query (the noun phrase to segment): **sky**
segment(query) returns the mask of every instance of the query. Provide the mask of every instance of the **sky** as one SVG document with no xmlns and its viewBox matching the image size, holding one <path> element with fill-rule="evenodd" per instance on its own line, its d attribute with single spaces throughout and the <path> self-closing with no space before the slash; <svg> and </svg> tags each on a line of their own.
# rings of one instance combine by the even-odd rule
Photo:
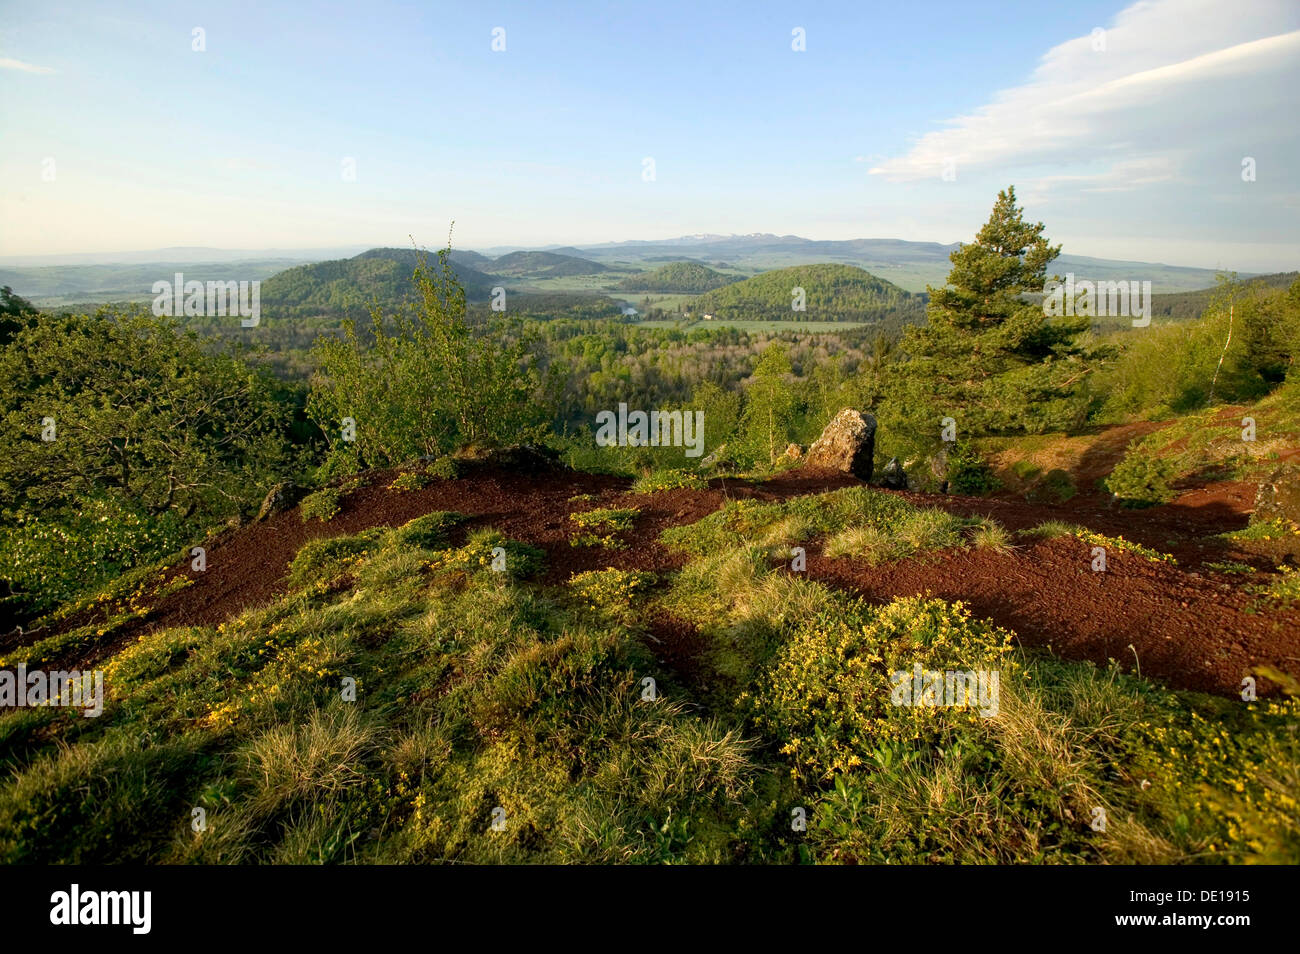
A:
<svg viewBox="0 0 1300 954">
<path fill-rule="evenodd" d="M 739 2 L 311 3 L 0 2 L 0 256 L 103 252 L 182 246 L 250 249 L 444 244 L 452 221 L 456 247 L 534 246 L 761 232 L 825 239 L 890 238 L 944 243 L 969 240 L 987 217 L 998 190 L 1013 183 L 1028 216 L 1072 254 L 1254 272 L 1300 268 L 1300 0 L 1143 0 L 1139 2 Z"/>
</svg>

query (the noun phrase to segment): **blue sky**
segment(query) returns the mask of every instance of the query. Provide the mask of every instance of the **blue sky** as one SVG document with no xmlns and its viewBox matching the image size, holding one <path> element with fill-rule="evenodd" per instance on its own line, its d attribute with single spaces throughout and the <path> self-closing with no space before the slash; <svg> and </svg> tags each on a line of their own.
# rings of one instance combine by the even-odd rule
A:
<svg viewBox="0 0 1300 954">
<path fill-rule="evenodd" d="M 818 238 L 884 237 L 947 242 L 970 239 L 1001 187 L 1014 182 L 1030 216 L 1075 254 L 1255 271 L 1300 266 L 1300 134 L 1294 89 L 1300 89 L 1300 3 L 1290 0 L 974 3 L 483 3 L 85 4 L 0 2 L 0 255 L 108 252 L 181 245 L 260 249 L 441 242 L 454 218 L 457 246 L 576 244 L 699 233 L 772 232 Z M 791 50 L 793 29 L 805 30 L 806 51 Z M 495 27 L 505 29 L 505 51 L 491 49 Z M 1245 158 L 1255 160 L 1255 181 L 1241 179 Z M 203 28 L 205 51 L 192 50 L 194 28 Z M 343 175 L 345 159 L 355 160 L 355 180 Z"/>
</svg>

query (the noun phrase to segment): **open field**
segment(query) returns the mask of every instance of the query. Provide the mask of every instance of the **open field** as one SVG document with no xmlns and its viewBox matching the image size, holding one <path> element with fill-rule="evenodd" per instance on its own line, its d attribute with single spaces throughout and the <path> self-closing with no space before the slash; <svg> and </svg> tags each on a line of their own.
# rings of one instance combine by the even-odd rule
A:
<svg viewBox="0 0 1300 954">
<path fill-rule="evenodd" d="M 775 321 L 716 319 L 706 320 L 696 319 L 691 321 L 641 320 L 634 323 L 639 327 L 656 328 L 674 328 L 682 330 L 694 330 L 700 328 L 734 328 L 755 332 L 777 332 L 786 331 L 812 333 L 840 332 L 855 328 L 866 327 L 871 323 L 858 322 L 786 321 Z"/>
</svg>

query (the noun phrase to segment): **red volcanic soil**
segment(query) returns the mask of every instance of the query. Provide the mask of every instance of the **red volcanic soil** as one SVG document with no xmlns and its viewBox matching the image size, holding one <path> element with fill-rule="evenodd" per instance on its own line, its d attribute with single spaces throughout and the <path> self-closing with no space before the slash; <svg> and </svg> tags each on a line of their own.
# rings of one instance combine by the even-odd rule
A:
<svg viewBox="0 0 1300 954">
<path fill-rule="evenodd" d="M 1245 526 L 1252 500 L 1244 487 L 1223 483 L 1187 492 L 1171 505 L 1140 511 L 1110 509 L 1103 495 L 1087 494 L 1061 505 L 899 492 L 910 501 L 964 515 L 988 515 L 1013 531 L 1060 518 L 1176 555 L 1178 567 L 1130 553 L 1109 553 L 1106 573 L 1092 572 L 1090 546 L 1074 538 L 1027 540 L 1010 553 L 971 549 L 944 551 L 874 568 L 851 558 L 827 559 L 809 545 L 808 576 L 880 602 L 921 593 L 966 602 L 976 614 L 1014 631 L 1025 646 L 1047 647 L 1066 659 L 1111 660 L 1175 687 L 1235 695 L 1249 669 L 1262 664 L 1300 673 L 1300 612 L 1264 606 L 1233 577 L 1197 572 L 1203 560 L 1223 559 L 1225 550 L 1207 537 Z M 436 509 L 470 515 L 457 534 L 486 525 L 547 551 L 544 583 L 560 584 L 574 572 L 609 567 L 662 571 L 681 566 L 682 559 L 657 542 L 662 529 L 699 520 L 733 498 L 776 500 L 860 483 L 847 475 L 789 471 L 761 484 L 715 478 L 708 487 L 632 495 L 624 478 L 561 471 L 527 475 L 483 468 L 408 493 L 388 490 L 394 472 L 372 472 L 366 485 L 344 497 L 341 512 L 328 523 L 303 523 L 296 509 L 208 540 L 207 571 L 195 574 L 183 563 L 171 572 L 193 577 L 193 584 L 160 600 L 147 617 L 111 634 L 107 641 L 59 663 L 84 667 L 111 654 L 142 632 L 160 627 L 216 624 L 284 592 L 288 565 L 306 540 L 401 524 Z M 610 506 L 642 508 L 626 551 L 571 547 L 572 512 Z M 689 680 L 704 676 L 693 670 L 707 648 L 703 636 L 678 620 L 648 619 L 647 646 Z"/>
</svg>

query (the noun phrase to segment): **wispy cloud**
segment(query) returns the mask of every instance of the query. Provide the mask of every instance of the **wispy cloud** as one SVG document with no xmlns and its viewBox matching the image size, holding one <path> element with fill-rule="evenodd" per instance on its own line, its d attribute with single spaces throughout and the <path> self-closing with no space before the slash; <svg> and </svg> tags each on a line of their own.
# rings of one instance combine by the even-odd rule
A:
<svg viewBox="0 0 1300 954">
<path fill-rule="evenodd" d="M 1300 83 L 1300 6 L 1289 0 L 1243 0 L 1227 8 L 1215 0 L 1144 0 L 1119 13 L 1111 27 L 1067 41 L 1048 51 L 1026 84 L 1000 92 L 988 104 L 920 137 L 905 154 L 877 163 L 869 172 L 896 183 L 939 177 L 950 162 L 959 170 L 1015 171 L 1057 166 L 1064 174 L 1040 176 L 1034 184 L 1042 192 L 1057 184 L 1095 191 L 1109 191 L 1172 180 L 1194 155 L 1230 140 L 1250 143 L 1260 121 L 1272 123 L 1288 113 L 1287 100 Z"/>
<path fill-rule="evenodd" d="M 0 69 L 7 69 L 38 74 L 52 74 L 58 71 L 52 68 L 26 63 L 16 59 L 0 57 Z"/>
</svg>

